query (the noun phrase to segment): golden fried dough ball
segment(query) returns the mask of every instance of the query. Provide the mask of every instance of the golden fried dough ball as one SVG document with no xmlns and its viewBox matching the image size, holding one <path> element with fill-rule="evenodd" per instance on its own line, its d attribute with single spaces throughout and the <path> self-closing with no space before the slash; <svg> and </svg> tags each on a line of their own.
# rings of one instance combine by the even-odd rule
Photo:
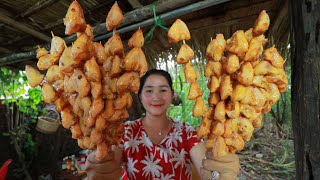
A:
<svg viewBox="0 0 320 180">
<path fill-rule="evenodd" d="M 209 139 L 213 141 L 212 144 L 212 148 L 213 156 L 216 157 L 220 157 L 226 155 L 228 152 L 228 148 L 223 137 L 219 136 L 216 137 L 212 139 Z"/>
<path fill-rule="evenodd" d="M 43 48 L 40 48 L 40 47 L 35 51 L 37 52 L 36 57 L 38 59 L 43 56 L 50 53 L 47 49 Z"/>
<path fill-rule="evenodd" d="M 122 92 L 129 91 L 135 93 L 137 93 L 140 85 L 139 75 L 135 72 L 126 72 L 118 79 L 117 84 L 117 88 L 116 88 L 119 94 L 124 93 Z"/>
<path fill-rule="evenodd" d="M 172 25 L 169 30 L 168 33 L 168 39 L 169 43 L 176 43 L 182 40 L 189 40 L 191 37 L 189 30 L 187 26 L 181 19 L 177 19 Z"/>
<path fill-rule="evenodd" d="M 218 76 L 216 77 L 220 77 L 222 73 L 222 65 L 218 60 L 217 62 L 213 61 L 207 61 L 207 63 L 205 69 L 205 76 L 208 78 L 212 76 L 213 75 Z"/>
<path fill-rule="evenodd" d="M 252 120 L 252 124 L 254 128 L 260 128 L 262 125 L 262 113 L 259 113 L 259 116 L 256 118 Z"/>
<path fill-rule="evenodd" d="M 112 99 L 107 99 L 105 102 L 105 107 L 103 112 L 102 115 L 104 118 L 108 119 L 113 115 L 115 111 L 114 104 L 114 100 Z"/>
<path fill-rule="evenodd" d="M 240 113 L 240 105 L 238 101 L 232 102 L 233 101 L 229 101 L 226 106 L 226 113 L 228 116 L 228 117 L 233 119 L 239 117 Z"/>
<path fill-rule="evenodd" d="M 64 92 L 64 80 L 56 80 L 52 85 L 57 94 L 60 94 Z"/>
<path fill-rule="evenodd" d="M 225 101 L 221 100 L 223 101 L 219 101 L 217 104 L 215 108 L 214 119 L 221 122 L 225 122 L 226 121 L 225 117 L 226 113 Z"/>
<path fill-rule="evenodd" d="M 101 114 L 97 116 L 96 120 L 95 127 L 98 131 L 102 131 L 106 129 L 108 125 L 108 124 L 105 117 L 103 117 L 103 114 Z"/>
<path fill-rule="evenodd" d="M 67 13 L 64 19 L 63 20 L 66 27 L 65 29 L 65 33 L 66 35 L 70 35 L 76 32 L 81 32 L 85 31 L 86 27 L 86 23 L 84 17 L 83 11 L 80 5 L 77 1 L 73 1 L 70 5 L 68 9 Z"/>
<path fill-rule="evenodd" d="M 86 28 L 84 32 L 88 37 L 89 40 L 92 41 L 94 40 L 94 36 L 92 27 L 88 24 L 86 24 Z M 81 33 L 77 33 L 77 36 L 81 35 Z"/>
<path fill-rule="evenodd" d="M 276 68 L 269 63 L 271 62 L 267 61 L 263 60 L 264 61 L 260 61 L 259 64 L 257 64 L 254 68 L 254 75 L 276 75 L 282 73 L 281 70 L 281 69 Z"/>
<path fill-rule="evenodd" d="M 183 64 L 187 63 L 193 59 L 194 57 L 194 53 L 192 49 L 186 44 L 184 44 L 180 47 L 177 57 L 177 63 L 179 64 Z"/>
<path fill-rule="evenodd" d="M 73 57 L 72 59 L 72 54 L 71 47 L 66 47 L 63 52 L 60 58 L 59 63 L 60 72 L 66 75 L 72 76 L 70 75 L 72 74 L 74 69 L 79 66 L 79 62 L 74 61 Z"/>
<path fill-rule="evenodd" d="M 69 129 L 72 125 L 76 124 L 78 120 L 77 119 L 76 115 L 72 112 L 72 108 L 69 106 L 65 107 L 61 112 L 61 118 L 62 126 L 67 129 Z"/>
<path fill-rule="evenodd" d="M 79 123 L 76 124 L 71 126 L 70 129 L 72 134 L 72 138 L 75 139 L 77 139 L 81 137 L 82 135 L 82 134 Z"/>
<path fill-rule="evenodd" d="M 239 82 L 246 86 L 247 86 L 251 85 L 253 81 L 254 71 L 254 70 L 251 63 L 250 62 L 246 62 L 242 64 L 240 68 L 236 73 L 236 77 Z"/>
<path fill-rule="evenodd" d="M 95 99 L 99 97 L 101 94 L 102 96 L 102 92 L 103 88 L 101 82 L 90 82 L 91 92 L 92 97 Z"/>
<path fill-rule="evenodd" d="M 55 56 L 59 56 L 63 53 L 64 49 L 66 46 L 65 42 L 62 38 L 58 36 L 53 36 L 55 35 L 51 32 L 52 33 L 52 37 L 50 49 L 50 54 L 51 54 Z"/>
<path fill-rule="evenodd" d="M 193 63 L 190 62 L 186 63 L 186 64 L 184 68 L 184 72 L 185 78 L 187 82 L 191 83 L 195 82 L 198 78 L 198 74 L 197 72 L 192 65 L 192 64 Z"/>
<path fill-rule="evenodd" d="M 113 60 L 112 66 L 110 72 L 110 76 L 112 77 L 116 77 L 122 72 L 121 61 L 120 57 L 118 55 L 114 56 L 113 57 L 112 62 Z"/>
<path fill-rule="evenodd" d="M 227 73 L 231 74 L 237 71 L 240 67 L 239 59 L 237 55 L 232 54 L 228 56 L 226 60 L 225 69 Z"/>
<path fill-rule="evenodd" d="M 124 17 L 122 11 L 118 5 L 118 4 L 119 3 L 115 2 L 108 13 L 106 20 L 106 27 L 108 31 L 115 29 L 116 27 L 120 25 L 120 24 L 124 19 Z"/>
<path fill-rule="evenodd" d="M 51 54 L 47 54 L 45 55 L 40 57 L 37 63 L 37 68 L 38 66 L 39 70 L 44 70 L 48 69 L 53 65 L 57 63 L 59 59 L 59 56 L 56 56 Z"/>
<path fill-rule="evenodd" d="M 60 69 L 58 65 L 55 65 L 51 66 L 48 70 L 46 74 L 46 80 L 48 83 L 52 83 L 57 80 L 63 80 L 64 76 L 63 75 L 60 71 Z"/>
<path fill-rule="evenodd" d="M 97 98 L 92 100 L 92 102 L 89 112 L 89 118 L 95 118 L 103 111 L 104 107 L 104 102 L 101 96 Z M 94 124 L 93 122 L 92 124 L 90 123 L 89 127 L 93 126 Z"/>
<path fill-rule="evenodd" d="M 279 53 L 277 49 L 275 47 L 271 47 L 267 49 L 264 52 L 264 59 L 270 61 L 272 65 L 273 66 L 277 68 L 283 68 L 284 61 L 282 57 Z"/>
<path fill-rule="evenodd" d="M 231 152 L 235 153 L 235 151 L 238 151 L 243 149 L 244 147 L 244 142 L 240 135 L 236 135 L 236 136 L 229 138 L 225 138 L 226 145 L 229 147 L 229 151 L 230 149 L 230 145 L 232 150 L 234 150 Z"/>
<path fill-rule="evenodd" d="M 80 97 L 82 97 L 87 96 L 90 91 L 90 85 L 84 73 L 79 69 L 75 69 L 72 75 L 69 80 L 69 84 L 70 82 L 71 81 L 74 85 L 75 89 Z"/>
<path fill-rule="evenodd" d="M 202 139 L 206 137 L 208 137 L 206 136 L 210 133 L 210 129 L 212 121 L 206 117 L 204 117 L 198 130 L 197 137 L 198 139 Z"/>
<path fill-rule="evenodd" d="M 270 19 L 268 15 L 264 9 L 259 15 L 255 22 L 253 26 L 253 32 L 254 36 L 258 36 L 264 33 L 268 28 L 270 24 Z"/>
<path fill-rule="evenodd" d="M 212 106 L 212 105 L 216 105 L 220 100 L 220 94 L 217 92 L 213 92 L 215 93 L 210 93 L 208 100 L 208 104 Z"/>
<path fill-rule="evenodd" d="M 254 85 L 258 87 L 264 88 L 265 89 L 269 88 L 269 85 L 265 77 L 261 75 L 257 75 L 259 76 L 255 76 L 253 77 L 253 81 L 252 85 Z"/>
<path fill-rule="evenodd" d="M 226 49 L 231 53 L 236 54 L 241 57 L 248 51 L 248 43 L 247 41 L 243 30 L 239 30 L 235 32 L 230 39 L 227 40 L 227 42 Z"/>
<path fill-rule="evenodd" d="M 192 115 L 195 117 L 200 117 L 205 115 L 207 111 L 207 108 L 203 99 L 201 98 L 203 97 L 197 97 L 195 102 L 194 107 L 192 111 Z"/>
<path fill-rule="evenodd" d="M 99 66 L 96 61 L 95 57 L 90 58 L 92 59 L 86 61 L 84 65 L 84 72 L 88 80 L 94 82 L 101 82 L 101 74 Z"/>
<path fill-rule="evenodd" d="M 109 56 L 113 56 L 117 55 L 121 57 L 123 57 L 124 53 L 124 50 L 122 41 L 120 35 L 118 33 L 114 33 L 112 37 L 108 39 L 104 46 L 106 55 Z"/>
<path fill-rule="evenodd" d="M 223 123 L 219 121 L 214 121 L 211 125 L 211 131 L 208 136 L 209 139 L 212 139 L 213 137 L 220 136 L 224 134 L 224 123 Z"/>
<path fill-rule="evenodd" d="M 245 86 L 241 84 L 236 84 L 231 97 L 231 100 L 234 102 L 243 100 L 247 94 L 246 95 L 247 91 L 247 90 Z"/>
<path fill-rule="evenodd" d="M 236 119 L 229 119 L 225 121 L 224 126 L 224 130 L 225 128 L 224 132 L 223 137 L 227 138 L 231 138 L 235 136 L 234 135 L 238 132 L 238 118 L 234 118 Z"/>
<path fill-rule="evenodd" d="M 126 108 L 130 106 L 131 108 L 132 102 L 132 98 L 129 92 L 125 92 L 125 93 L 118 95 L 118 96 L 114 101 L 114 109 L 117 109 L 115 110 Z"/>
<path fill-rule="evenodd" d="M 54 102 L 55 106 L 56 106 L 56 110 L 59 112 L 61 112 L 63 109 L 68 103 L 63 97 L 61 97 L 57 98 Z"/>
<path fill-rule="evenodd" d="M 252 90 L 252 102 L 251 100 L 250 105 L 255 106 L 257 106 L 265 104 L 265 103 L 267 100 L 267 99 L 264 94 L 263 94 L 259 88 L 253 87 Z"/>
<path fill-rule="evenodd" d="M 122 108 L 124 109 L 116 110 L 115 110 L 114 114 L 108 119 L 107 120 L 112 123 L 119 122 L 126 120 L 129 116 L 128 111 L 127 112 L 126 108 Z"/>
<path fill-rule="evenodd" d="M 82 33 L 74 42 L 72 45 L 71 49 L 72 53 L 72 57 L 74 61 L 79 62 L 86 61 L 84 60 L 89 60 L 94 54 L 95 53 L 94 46 L 93 42 L 89 40 L 89 37 L 84 33 Z"/>
<path fill-rule="evenodd" d="M 191 83 L 191 84 L 188 95 L 188 99 L 190 100 L 194 100 L 198 97 L 202 96 L 203 92 L 201 88 L 197 82 L 195 82 Z"/>
<path fill-rule="evenodd" d="M 220 81 L 217 77 L 213 75 L 214 76 L 211 76 L 207 84 L 208 90 L 209 88 L 210 93 L 213 93 L 218 91 L 220 86 Z"/>
<path fill-rule="evenodd" d="M 128 45 L 131 49 L 135 47 L 141 48 L 144 44 L 144 38 L 142 30 L 139 28 L 141 27 L 139 27 L 129 40 L 128 43 Z"/>
<path fill-rule="evenodd" d="M 238 133 L 245 141 L 249 141 L 251 138 L 254 128 L 252 125 L 252 123 L 246 118 L 239 117 L 238 120 Z"/>
<path fill-rule="evenodd" d="M 217 34 L 216 37 L 216 39 L 211 40 L 211 41 L 207 47 L 206 52 L 207 56 L 213 60 L 214 61 L 220 61 L 223 56 L 226 45 L 226 40 L 224 38 L 223 34 Z"/>
<path fill-rule="evenodd" d="M 245 37 L 248 43 L 249 42 L 252 40 L 253 36 L 253 31 L 252 33 L 253 29 L 254 28 L 250 28 L 246 31 L 245 32 Z"/>
<path fill-rule="evenodd" d="M 102 132 L 98 131 L 96 128 L 92 128 L 92 130 L 90 136 L 90 140 L 92 144 L 96 146 L 97 144 L 101 143 L 104 139 Z"/>
<path fill-rule="evenodd" d="M 58 97 L 58 96 L 53 87 L 51 87 L 53 86 L 47 83 L 43 83 L 42 88 L 43 101 L 46 103 L 51 103 L 55 101 Z"/>
<path fill-rule="evenodd" d="M 42 80 L 43 82 L 44 75 L 40 73 L 37 69 L 29 65 L 26 65 L 25 68 L 27 78 L 28 82 L 28 83 L 31 87 L 35 87 L 41 84 Z"/>
<path fill-rule="evenodd" d="M 245 61 L 254 61 L 259 60 L 260 56 L 262 55 L 263 47 L 262 41 L 265 39 L 263 34 L 261 37 L 253 37 L 249 44 L 249 46 L 248 50 L 245 55 L 243 59 Z"/>
<path fill-rule="evenodd" d="M 220 92 L 221 100 L 225 100 L 226 99 L 230 96 L 232 95 L 233 89 L 231 79 L 229 75 L 227 75 L 223 77 L 220 84 Z"/>
<path fill-rule="evenodd" d="M 123 68 L 127 70 L 128 71 L 134 71 L 139 72 L 140 76 L 144 75 L 148 69 L 147 65 L 147 61 L 144 53 L 141 48 L 139 48 L 137 47 L 130 50 L 128 54 L 126 56 L 123 62 Z"/>
<path fill-rule="evenodd" d="M 92 43 L 94 44 L 95 53 L 94 55 L 96 58 L 97 63 L 100 65 L 101 65 L 106 61 L 107 57 L 106 53 L 105 52 L 104 47 L 101 43 L 100 41 L 100 43 L 96 42 Z"/>
</svg>

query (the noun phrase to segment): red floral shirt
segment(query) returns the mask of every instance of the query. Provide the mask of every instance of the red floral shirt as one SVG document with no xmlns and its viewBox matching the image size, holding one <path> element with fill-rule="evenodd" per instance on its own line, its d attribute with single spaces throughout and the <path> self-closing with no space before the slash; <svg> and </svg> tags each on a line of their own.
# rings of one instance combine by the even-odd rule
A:
<svg viewBox="0 0 320 180">
<path fill-rule="evenodd" d="M 157 145 L 152 143 L 147 134 L 142 124 L 142 118 L 134 121 L 129 121 L 125 123 L 125 132 L 122 139 L 122 145 L 124 150 L 124 154 L 123 158 L 125 162 L 125 168 L 128 175 L 129 179 L 136 179 L 141 180 L 145 179 L 160 180 L 187 180 L 192 178 L 192 163 L 189 152 L 192 147 L 200 141 L 197 138 L 197 133 L 194 128 L 184 123 L 178 122 L 174 122 L 170 131 L 162 141 Z"/>
</svg>

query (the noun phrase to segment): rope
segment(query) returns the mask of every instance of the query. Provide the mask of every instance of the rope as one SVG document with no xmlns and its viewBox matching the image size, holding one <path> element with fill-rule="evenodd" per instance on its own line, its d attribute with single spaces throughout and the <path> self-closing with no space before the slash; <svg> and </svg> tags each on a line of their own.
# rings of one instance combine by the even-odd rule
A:
<svg viewBox="0 0 320 180">
<path fill-rule="evenodd" d="M 145 37 L 145 41 L 148 43 L 149 41 L 150 43 L 153 37 L 153 33 L 156 27 L 159 27 L 167 32 L 168 31 L 168 27 L 167 29 L 163 24 L 163 21 L 161 20 L 161 16 L 157 16 L 156 13 L 156 7 L 155 3 L 157 2 L 153 2 L 152 4 L 152 8 L 154 17 L 154 24 L 151 28 L 149 32 L 147 33 Z"/>
</svg>

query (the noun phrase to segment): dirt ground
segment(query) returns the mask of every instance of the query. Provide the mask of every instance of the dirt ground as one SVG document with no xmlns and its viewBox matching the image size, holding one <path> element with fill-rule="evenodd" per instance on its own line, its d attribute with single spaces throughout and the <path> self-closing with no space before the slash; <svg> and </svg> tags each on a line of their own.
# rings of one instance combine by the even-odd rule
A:
<svg viewBox="0 0 320 180">
<path fill-rule="evenodd" d="M 255 130 L 252 139 L 245 144 L 245 149 L 238 153 L 240 159 L 241 165 L 241 169 L 240 180 L 288 180 L 295 179 L 295 170 L 294 153 L 292 132 L 286 132 L 284 129 L 280 128 L 270 121 L 264 121 L 264 125 L 259 129 Z"/>
</svg>

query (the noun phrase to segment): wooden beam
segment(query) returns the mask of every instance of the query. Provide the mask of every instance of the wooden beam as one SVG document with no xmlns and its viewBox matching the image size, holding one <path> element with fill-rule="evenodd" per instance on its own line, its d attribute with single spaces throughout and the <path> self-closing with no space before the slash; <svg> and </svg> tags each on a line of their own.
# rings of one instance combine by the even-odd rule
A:
<svg viewBox="0 0 320 180">
<path fill-rule="evenodd" d="M 23 17 L 30 16 L 32 14 L 36 12 L 49 6 L 58 1 L 59 0 L 44 0 L 37 2 L 37 3 L 28 9 L 19 16 Z"/>
<path fill-rule="evenodd" d="M 0 47 L 0 52 L 2 52 L 8 54 L 12 52 L 12 51 L 6 48 L 2 47 Z"/>
<path fill-rule="evenodd" d="M 50 37 L 43 34 L 23 24 L 5 15 L 1 14 L 0 15 L 0 21 L 18 29 L 33 36 L 46 42 L 50 42 L 51 40 L 51 38 Z"/>
<path fill-rule="evenodd" d="M 275 43 L 279 41 L 280 38 L 281 40 L 282 34 L 279 34 L 283 28 L 284 27 L 282 27 L 284 23 L 283 22 L 287 20 L 288 20 L 288 0 L 284 0 L 284 1 L 281 6 L 278 10 L 278 11 L 274 19 L 276 20 L 272 23 L 271 24 L 271 28 L 268 29 L 270 29 L 269 34 L 276 36 L 274 37 Z M 287 24 L 286 22 L 285 24 Z"/>
<path fill-rule="evenodd" d="M 128 1 L 133 8 L 134 9 L 141 8 L 142 6 L 138 0 L 128 0 Z"/>
</svg>

